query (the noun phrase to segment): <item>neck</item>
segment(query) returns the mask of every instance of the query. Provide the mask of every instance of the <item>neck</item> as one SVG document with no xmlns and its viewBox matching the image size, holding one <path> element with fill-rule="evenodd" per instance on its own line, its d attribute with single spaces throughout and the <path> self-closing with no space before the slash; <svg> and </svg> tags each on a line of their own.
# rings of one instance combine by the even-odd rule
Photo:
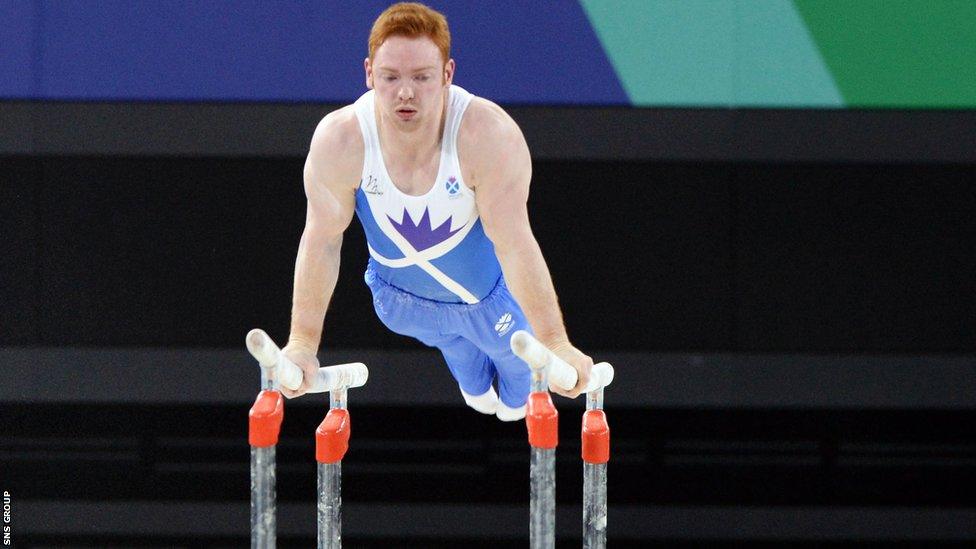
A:
<svg viewBox="0 0 976 549">
<path fill-rule="evenodd" d="M 423 158 L 427 156 L 433 151 L 439 151 L 445 123 L 448 91 L 445 90 L 439 116 L 429 118 L 417 124 L 406 123 L 381 112 L 377 112 L 377 126 L 384 150 L 395 155 L 399 158 Z"/>
</svg>

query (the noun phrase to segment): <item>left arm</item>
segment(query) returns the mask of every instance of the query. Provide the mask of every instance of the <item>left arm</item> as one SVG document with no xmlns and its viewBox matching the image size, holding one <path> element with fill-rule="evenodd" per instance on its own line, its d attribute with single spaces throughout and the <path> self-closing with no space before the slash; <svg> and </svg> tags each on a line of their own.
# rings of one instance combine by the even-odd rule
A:
<svg viewBox="0 0 976 549">
<path fill-rule="evenodd" d="M 473 123 L 466 129 L 463 122 L 459 142 L 459 153 L 470 168 L 470 178 L 466 173 L 465 178 L 475 189 L 476 202 L 485 233 L 492 242 L 508 286 L 540 341 L 578 371 L 578 383 L 571 391 L 554 390 L 558 393 L 571 398 L 577 397 L 588 381 L 593 361 L 569 342 L 551 276 L 529 222 L 527 203 L 532 168 L 528 147 L 518 126 L 500 107 L 481 99 L 470 106 L 464 122 Z"/>
</svg>

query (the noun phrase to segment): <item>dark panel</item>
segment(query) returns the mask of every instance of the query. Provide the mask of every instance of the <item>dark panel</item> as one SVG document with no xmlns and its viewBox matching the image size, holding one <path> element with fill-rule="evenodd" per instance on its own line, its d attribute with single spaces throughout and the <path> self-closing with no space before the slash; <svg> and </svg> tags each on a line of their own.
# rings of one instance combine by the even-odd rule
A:
<svg viewBox="0 0 976 549">
<path fill-rule="evenodd" d="M 774 109 L 735 110 L 735 122 L 729 154 L 722 157 L 733 161 L 798 162 L 877 162 L 894 163 L 917 162 L 976 162 L 976 110 L 962 111 L 855 110 L 841 109 L 813 110 Z"/>
<path fill-rule="evenodd" d="M 48 187 L 42 212 L 45 239 L 52 243 L 45 253 L 46 292 L 58 305 L 45 318 L 41 343 L 119 345 L 236 345 L 250 327 L 263 326 L 281 341 L 287 337 L 294 255 L 303 224 L 304 200 L 300 184 L 301 159 L 259 160 L 196 159 L 100 159 L 71 158 L 45 160 Z M 721 170 L 683 166 L 542 163 L 537 166 L 532 202 L 534 225 L 551 266 L 571 331 L 583 346 L 622 349 L 653 348 L 668 349 L 726 348 L 730 343 L 728 194 Z M 362 276 L 366 253 L 361 227 L 354 221 L 345 239 L 341 274 L 327 320 L 324 345 L 344 347 L 419 346 L 389 332 L 376 321 Z"/>
<path fill-rule="evenodd" d="M 30 104 L 5 102 L 0 101 L 0 138 L 0 155 L 28 155 L 35 152 L 33 140 L 36 134 L 34 127 L 35 120 L 40 117 L 42 111 Z"/>
<path fill-rule="evenodd" d="M 973 167 L 869 166 L 744 166 L 736 169 L 738 194 L 740 348 L 757 351 L 870 352 L 971 352 L 975 349 L 976 294 L 973 290 L 973 275 L 976 271 L 976 191 Z"/>
<path fill-rule="evenodd" d="M 837 352 L 973 352 L 976 303 L 973 291 L 976 195 L 972 166 L 864 166 L 537 162 L 530 202 L 533 225 L 552 272 L 571 335 L 583 348 L 611 350 Z M 7 170 L 9 203 L 24 199 L 23 189 L 42 189 L 35 220 L 19 207 L 4 220 L 16 236 L 33 222 L 39 225 L 40 268 L 38 274 L 18 268 L 29 253 L 4 267 L 12 278 L 11 310 L 42 309 L 34 330 L 27 321 L 17 322 L 22 343 L 44 345 L 168 345 L 237 346 L 248 329 L 260 325 L 282 342 L 288 331 L 294 258 L 304 219 L 300 158 L 261 159 L 99 158 L 41 158 L 42 171 Z M 361 275 L 367 256 L 361 227 L 354 221 L 346 234 L 341 270 L 324 337 L 325 348 L 417 348 L 419 344 L 388 332 L 376 319 Z M 38 286 L 37 299 L 27 290 Z"/>
<path fill-rule="evenodd" d="M 604 163 L 537 163 L 529 206 L 533 226 L 552 273 L 571 337 L 577 344 L 589 349 L 641 349 L 674 350 L 727 348 L 732 344 L 730 201 L 725 169 L 716 166 Z"/>
<path fill-rule="evenodd" d="M 976 442 L 972 428 L 974 412 L 715 410 L 665 410 L 645 408 L 609 411 L 614 443 L 607 481 L 612 539 L 709 541 L 737 539 L 742 542 L 765 540 L 936 540 L 972 538 L 973 507 L 976 503 Z M 143 406 L 128 404 L 94 406 L 21 404 L 0 407 L 10 424 L 0 444 L 15 512 L 22 509 L 20 534 L 193 536 L 206 546 L 206 536 L 247 536 L 248 455 L 244 406 Z M 403 537 L 524 538 L 527 515 L 529 456 L 524 427 L 452 408 L 357 406 L 352 412 L 357 429 L 342 465 L 343 524 L 351 536 L 386 537 L 395 547 Z M 322 420 L 322 407 L 289 405 L 276 453 L 276 488 L 282 534 L 311 536 L 314 531 L 314 427 Z M 578 422 L 560 421 L 556 468 L 559 537 L 577 536 L 581 499 Z M 425 509 L 433 519 L 426 525 L 415 509 Z"/>
<path fill-rule="evenodd" d="M 289 284 L 291 267 L 288 257 L 293 254 L 303 220 L 300 162 L 131 159 L 67 159 L 46 159 L 45 172 L 48 183 L 42 210 L 46 246 L 42 269 L 53 276 L 46 280 L 45 295 L 60 305 L 44 318 L 42 344 L 77 344 L 119 345 L 190 344 L 216 341 L 214 334 L 244 334 L 248 325 L 280 319 L 289 306 L 274 287 Z"/>
<path fill-rule="evenodd" d="M 804 109 L 690 109 L 531 107 L 508 105 L 507 109 L 522 128 L 536 160 L 840 162 L 976 162 L 976 111 Z M 339 104 L 120 103 L 16 102 L 0 102 L 0 125 L 14 129 L 0 134 L 0 154 L 195 156 L 304 156 L 316 123 Z"/>
<path fill-rule="evenodd" d="M 34 153 L 56 155 L 205 156 L 303 156 L 307 153 L 312 134 L 319 121 L 335 107 L 312 105 L 250 105 L 127 103 L 55 103 L 35 104 L 28 104 L 32 113 L 31 120 L 35 120 Z"/>
<path fill-rule="evenodd" d="M 737 111 L 722 109 L 644 109 L 618 107 L 614 108 L 548 108 L 514 107 L 507 110 L 523 131 L 535 159 L 554 160 L 648 161 L 653 160 L 724 160 L 734 154 L 734 134 Z"/>
<path fill-rule="evenodd" d="M 970 466 L 976 458 L 971 411 L 956 412 L 719 410 L 663 410 L 646 408 L 609 410 L 615 440 L 608 485 L 617 505 L 757 505 L 941 506 L 970 509 L 976 502 L 976 470 Z M 148 407 L 125 404 L 94 406 L 25 404 L 0 408 L 12 422 L 0 449 L 12 474 L 8 490 L 36 499 L 225 501 L 247 499 L 247 408 L 209 405 Z M 506 423 L 459 408 L 359 406 L 352 412 L 358 429 L 343 464 L 345 501 L 361 503 L 417 502 L 466 504 L 521 503 L 527 499 L 529 454 L 524 425 Z M 279 502 L 306 501 L 314 487 L 314 429 L 326 412 L 319 406 L 288 407 L 277 447 Z M 581 501 L 578 421 L 560 422 L 557 477 L 567 480 L 556 493 L 560 504 Z M 64 422 L 66 417 L 85 417 L 85 423 Z M 565 413 L 577 421 L 578 412 Z"/>
<path fill-rule="evenodd" d="M 304 196 L 301 184 L 302 159 L 113 159 L 61 158 L 44 161 L 48 186 L 42 209 L 45 241 L 50 242 L 43 258 L 46 297 L 56 304 L 44 318 L 42 344 L 149 345 L 238 345 L 250 328 L 262 326 L 282 342 L 287 338 L 295 256 L 304 221 Z M 361 274 L 366 255 L 360 229 L 352 229 L 346 248 L 341 287 L 330 311 L 326 345 L 382 345 Z"/>
<path fill-rule="evenodd" d="M 712 410 L 835 410 L 976 411 L 976 354 L 957 356 L 933 355 L 893 356 L 889 355 L 705 354 L 626 352 L 587 348 L 595 358 L 613 363 L 616 379 L 606 393 L 607 402 L 614 410 L 642 408 Z M 144 347 L 80 348 L 0 348 L 0 362 L 3 366 L 4 382 L 0 384 L 0 404 L 55 405 L 120 403 L 159 406 L 250 405 L 259 386 L 258 365 L 239 343 L 221 348 Z M 432 349 L 419 350 L 327 347 L 318 355 L 323 364 L 362 362 L 371 368 L 367 389 L 354 391 L 355 406 L 448 407 L 462 406 L 462 398 L 439 353 Z M 324 395 L 294 400 L 288 406 L 321 407 Z M 555 399 L 560 410 L 582 410 L 583 400 Z M 36 376 L 38 372 L 58 372 L 58 376 Z M 469 418 L 478 417 L 474 411 L 468 410 Z"/>
<path fill-rule="evenodd" d="M 0 345 L 28 345 L 36 341 L 39 308 L 38 291 L 39 281 L 43 274 L 39 270 L 38 256 L 41 245 L 38 223 L 38 195 L 43 187 L 38 162 L 23 158 L 0 157 L 0 259 Z"/>
</svg>

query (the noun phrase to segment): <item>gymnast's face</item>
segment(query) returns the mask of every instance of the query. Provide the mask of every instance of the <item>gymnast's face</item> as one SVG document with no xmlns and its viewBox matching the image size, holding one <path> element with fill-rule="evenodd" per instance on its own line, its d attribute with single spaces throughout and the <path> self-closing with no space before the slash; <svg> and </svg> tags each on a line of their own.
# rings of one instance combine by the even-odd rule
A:
<svg viewBox="0 0 976 549">
<path fill-rule="evenodd" d="M 365 62 L 367 86 L 375 91 L 381 116 L 393 122 L 397 127 L 408 131 L 429 124 L 439 124 L 445 101 L 445 92 L 452 80 L 454 69 L 454 60 L 449 60 L 445 63 L 437 46 L 427 37 L 410 38 L 396 35 L 390 37 L 377 48 L 372 59 L 367 58 Z"/>
</svg>

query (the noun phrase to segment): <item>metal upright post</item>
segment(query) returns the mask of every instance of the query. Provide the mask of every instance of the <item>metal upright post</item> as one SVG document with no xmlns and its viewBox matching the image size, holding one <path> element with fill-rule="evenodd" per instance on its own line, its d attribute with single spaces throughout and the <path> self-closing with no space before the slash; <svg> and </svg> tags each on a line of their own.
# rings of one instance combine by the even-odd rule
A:
<svg viewBox="0 0 976 549">
<path fill-rule="evenodd" d="M 587 394 L 587 410 L 584 414 L 582 424 L 583 494 L 583 548 L 588 549 L 606 549 L 607 508 L 607 463 L 609 459 L 609 428 L 603 406 L 603 387 Z"/>
<path fill-rule="evenodd" d="M 558 416 L 547 387 L 545 369 L 539 368 L 532 371 L 533 380 L 531 393 L 528 398 L 526 422 L 531 450 L 530 477 L 530 549 L 553 549 L 555 542 L 555 451 L 558 441 Z"/>
<path fill-rule="evenodd" d="M 316 453 L 318 477 L 317 482 L 318 497 L 317 506 L 317 549 L 340 549 L 342 545 L 341 536 L 341 461 L 347 451 L 351 428 L 350 418 L 346 405 L 346 387 L 330 392 L 330 410 L 316 431 Z"/>
<path fill-rule="evenodd" d="M 275 548 L 274 454 L 283 414 L 282 395 L 276 389 L 278 385 L 294 390 L 305 384 L 308 393 L 330 392 L 330 410 L 316 432 L 316 456 L 318 463 L 318 547 L 341 548 L 341 470 L 339 464 L 348 447 L 350 425 L 346 402 L 347 389 L 364 386 L 368 379 L 368 368 L 360 362 L 321 367 L 310 378 L 286 356 L 263 330 L 253 329 L 245 337 L 247 349 L 261 365 L 263 390 L 251 410 L 249 438 L 251 442 L 252 532 L 252 548 Z"/>
<path fill-rule="evenodd" d="M 251 478 L 251 549 L 274 549 L 276 545 L 276 500 L 275 496 L 276 466 L 276 448 L 283 416 L 283 396 L 276 390 L 266 370 L 262 369 L 262 390 L 257 397 L 249 413 L 250 474 Z"/>
<path fill-rule="evenodd" d="M 533 387 L 529 399 L 526 418 L 530 441 L 533 447 L 530 540 L 532 549 L 554 547 L 555 498 L 554 455 L 558 434 L 557 422 L 558 416 L 546 387 L 548 378 L 548 385 L 568 390 L 573 389 L 578 383 L 578 372 L 526 331 L 515 331 L 510 340 L 511 350 L 532 368 Z M 583 417 L 584 503 L 584 548 L 604 548 L 606 543 L 606 464 L 609 458 L 609 429 L 603 409 L 603 389 L 612 382 L 614 375 L 613 366 L 603 362 L 592 365 L 589 378 L 583 390 L 587 395 L 587 411 Z"/>
</svg>

